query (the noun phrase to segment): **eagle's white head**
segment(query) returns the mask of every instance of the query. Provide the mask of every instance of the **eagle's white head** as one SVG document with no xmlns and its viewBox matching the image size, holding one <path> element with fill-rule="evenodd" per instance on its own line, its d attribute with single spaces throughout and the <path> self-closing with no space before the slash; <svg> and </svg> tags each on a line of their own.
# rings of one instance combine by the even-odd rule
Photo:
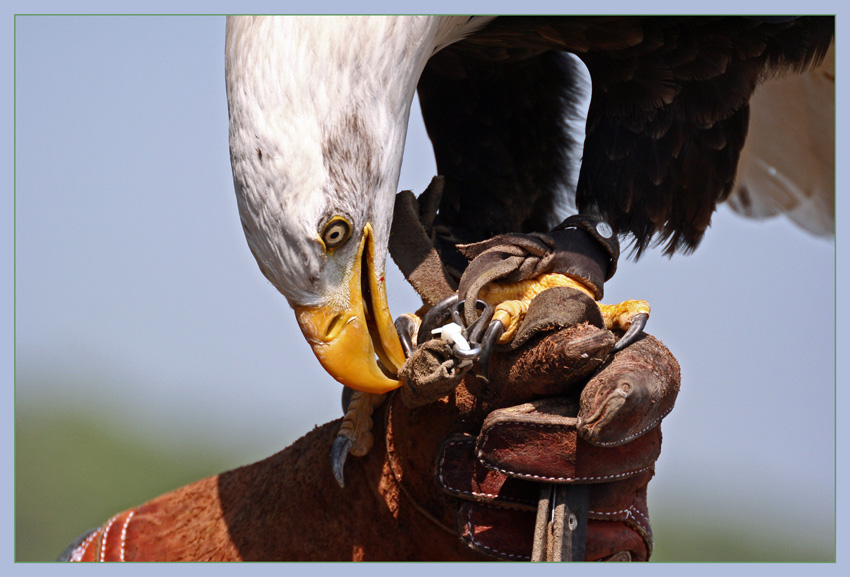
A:
<svg viewBox="0 0 850 577">
<path fill-rule="evenodd" d="M 453 22 L 427 17 L 229 17 L 226 27 L 226 79 L 230 121 L 230 151 L 238 206 L 247 242 L 264 275 L 287 299 L 296 312 L 299 325 L 325 369 L 339 381 L 355 389 L 378 393 L 400 386 L 393 376 L 405 359 L 387 307 L 384 284 L 384 264 L 411 103 L 420 74 L 429 56 L 462 27 Z"/>
</svg>

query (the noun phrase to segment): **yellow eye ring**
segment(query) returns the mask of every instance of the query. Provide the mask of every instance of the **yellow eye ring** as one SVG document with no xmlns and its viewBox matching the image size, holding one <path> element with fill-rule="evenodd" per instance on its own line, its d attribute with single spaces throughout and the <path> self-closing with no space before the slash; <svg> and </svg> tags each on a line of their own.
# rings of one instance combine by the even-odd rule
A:
<svg viewBox="0 0 850 577">
<path fill-rule="evenodd" d="M 321 234 L 321 238 L 326 250 L 330 251 L 336 249 L 347 241 L 350 235 L 351 230 L 351 226 L 348 220 L 340 216 L 335 216 L 328 221 Z"/>
</svg>

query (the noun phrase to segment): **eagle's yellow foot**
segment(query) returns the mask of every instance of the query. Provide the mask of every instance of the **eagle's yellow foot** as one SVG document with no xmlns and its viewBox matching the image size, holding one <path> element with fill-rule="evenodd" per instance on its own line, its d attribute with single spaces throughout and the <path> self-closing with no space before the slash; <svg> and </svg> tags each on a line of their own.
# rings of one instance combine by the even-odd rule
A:
<svg viewBox="0 0 850 577">
<path fill-rule="evenodd" d="M 365 456 L 371 450 L 374 440 L 372 432 L 372 413 L 383 401 L 386 395 L 382 394 L 353 391 L 343 421 L 336 439 L 333 445 L 331 454 L 333 474 L 340 486 L 344 488 L 344 465 L 349 453 L 358 457 Z"/>
<path fill-rule="evenodd" d="M 578 281 L 565 275 L 556 273 L 548 273 L 535 278 L 512 283 L 500 282 L 493 282 L 482 290 L 480 297 L 494 307 L 493 319 L 501 322 L 504 327 L 504 331 L 499 339 L 497 344 L 507 344 L 512 340 L 528 309 L 529 303 L 540 293 L 550 288 L 561 287 L 570 287 L 581 291 L 593 298 L 592 292 L 584 285 Z"/>
<path fill-rule="evenodd" d="M 629 329 L 633 324 L 638 315 L 645 315 L 648 317 L 650 313 L 650 306 L 647 301 L 639 300 L 628 300 L 617 304 L 609 305 L 598 303 L 598 305 L 607 329 L 612 330 L 620 330 L 625 331 Z"/>
<path fill-rule="evenodd" d="M 499 321 L 504 326 L 504 330 L 498 339 L 497 344 L 506 344 L 512 341 L 522 320 L 525 316 L 530 301 L 522 300 L 510 300 L 499 303 L 495 306 L 492 321 Z"/>
<path fill-rule="evenodd" d="M 492 281 L 479 290 L 476 308 L 484 307 L 480 317 L 464 327 L 465 302 L 458 302 L 458 295 L 453 295 L 436 304 L 424 314 L 421 320 L 414 315 L 404 315 L 395 322 L 406 356 L 410 356 L 415 349 L 414 334 L 421 343 L 438 334 L 454 343 L 453 350 L 457 358 L 471 363 L 473 359 L 478 362 L 478 375 L 486 380 L 490 356 L 497 344 L 508 344 L 513 340 L 528 310 L 530 302 L 539 294 L 551 288 L 566 287 L 581 291 L 596 302 L 605 327 L 610 330 L 622 330 L 626 332 L 614 346 L 611 352 L 617 352 L 632 342 L 641 334 L 649 317 L 650 307 L 646 301 L 631 300 L 615 305 L 605 305 L 595 300 L 593 290 L 575 278 L 557 273 L 547 273 L 534 278 L 516 282 Z M 441 328 L 445 322 L 450 322 L 454 318 L 457 330 L 447 332 L 451 336 L 459 332 L 463 338 L 460 342 L 445 333 Z"/>
<path fill-rule="evenodd" d="M 607 329 L 625 331 L 623 335 L 615 344 L 611 352 L 617 352 L 632 343 L 642 332 L 648 320 L 650 313 L 650 306 L 647 301 L 639 300 L 629 300 L 613 305 L 607 305 L 597 302 Z"/>
<path fill-rule="evenodd" d="M 529 304 L 533 298 L 545 290 L 556 287 L 565 286 L 579 290 L 593 298 L 592 291 L 580 282 L 568 276 L 556 273 L 549 273 L 536 278 L 513 283 L 494 282 L 484 288 L 480 297 L 494 307 L 492 321 L 498 321 L 503 325 L 504 330 L 498 340 L 498 344 L 507 344 L 513 339 L 528 309 Z M 632 342 L 642 331 L 650 315 L 650 304 L 645 300 L 629 300 L 613 305 L 607 305 L 597 301 L 606 329 L 611 330 L 621 330 L 626 332 L 615 345 L 613 352 L 620 350 Z"/>
</svg>

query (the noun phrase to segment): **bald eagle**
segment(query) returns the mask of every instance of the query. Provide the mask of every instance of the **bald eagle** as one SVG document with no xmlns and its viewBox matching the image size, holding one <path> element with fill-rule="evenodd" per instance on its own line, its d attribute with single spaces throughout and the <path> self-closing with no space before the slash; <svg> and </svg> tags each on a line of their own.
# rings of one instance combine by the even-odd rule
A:
<svg viewBox="0 0 850 577">
<path fill-rule="evenodd" d="M 772 76 L 805 70 L 822 60 L 833 38 L 833 17 L 564 17 L 372 16 L 368 17 L 229 17 L 226 35 L 226 75 L 231 159 L 238 207 L 247 242 L 264 276 L 289 300 L 302 331 L 324 368 L 337 380 L 356 390 L 381 393 L 401 386 L 394 374 L 405 360 L 385 298 L 384 265 L 411 103 L 418 91 L 423 116 L 445 186 L 435 223 L 437 247 L 446 262 L 462 269 L 464 262 L 453 245 L 483 240 L 502 233 L 546 232 L 564 218 L 564 205 L 606 220 L 620 237 L 631 239 L 635 256 L 657 244 L 667 253 L 690 252 L 699 244 L 717 204 L 731 195 L 750 117 L 749 101 L 758 85 Z M 586 69 L 592 84 L 587 111 L 578 108 Z M 586 118 L 583 135 L 573 133 L 574 118 Z"/>
</svg>

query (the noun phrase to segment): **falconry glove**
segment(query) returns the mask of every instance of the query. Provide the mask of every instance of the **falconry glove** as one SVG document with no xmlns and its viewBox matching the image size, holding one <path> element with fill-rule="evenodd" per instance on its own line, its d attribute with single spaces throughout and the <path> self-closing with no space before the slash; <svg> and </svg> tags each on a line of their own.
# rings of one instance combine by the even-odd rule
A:
<svg viewBox="0 0 850 577">
<path fill-rule="evenodd" d="M 657 340 L 633 331 L 629 344 L 615 338 L 597 301 L 602 297 L 604 282 L 614 274 L 620 247 L 607 225 L 593 218 L 574 216 L 547 235 L 502 235 L 484 242 L 458 247 L 471 261 L 460 280 L 457 300 L 463 303 L 463 321 L 474 323 L 478 308 L 472 305 L 491 282 L 523 283 L 553 272 L 567 275 L 582 285 L 547 287 L 529 300 L 510 341 L 500 346 L 489 362 L 486 381 L 474 378 L 471 363 L 455 357 L 448 341 L 428 336 L 427 315 L 418 337 L 426 339 L 410 356 L 398 375 L 406 382 L 399 395 L 412 412 L 429 410 L 427 405 L 471 395 L 472 412 L 463 419 L 470 428 L 442 440 L 435 476 L 441 491 L 459 498 L 457 526 L 464 543 L 481 553 L 507 559 L 533 559 L 545 545 L 540 543 L 539 510 L 547 486 L 585 486 L 587 541 L 581 559 L 647 559 L 653 547 L 646 506 L 646 487 L 660 451 L 660 420 L 672 409 L 679 386 L 679 368 L 674 358 Z M 481 419 L 484 406 L 492 409 L 476 429 L 474 413 Z M 421 420 L 432 426 L 441 419 L 422 415 Z M 418 254 L 429 255 L 434 268 L 433 250 L 419 248 Z M 409 196 L 404 202 L 413 207 Z"/>
<path fill-rule="evenodd" d="M 679 367 L 667 348 L 647 334 L 621 351 L 609 355 L 616 341 L 612 333 L 587 321 L 528 335 L 526 344 L 514 350 L 493 354 L 489 382 L 468 373 L 447 397 L 405 411 L 396 405 L 415 396 L 406 385 L 392 402 L 396 416 L 394 438 L 400 454 L 426 454 L 426 445 L 439 444 L 434 476 L 440 491 L 457 499 L 457 503 L 444 505 L 455 511 L 458 534 L 470 548 L 490 556 L 507 559 L 531 559 L 534 547 L 535 525 L 541 490 L 548 485 L 586 485 L 588 497 L 586 560 L 647 560 L 652 550 L 652 536 L 646 505 L 646 486 L 654 472 L 661 445 L 660 421 L 672 409 L 679 386 Z M 533 323 L 545 316 L 541 310 L 568 300 L 591 299 L 569 288 L 547 290 L 532 302 L 526 322 Z M 423 424 L 422 430 L 399 431 L 414 422 Z M 419 366 L 413 356 L 405 368 Z M 420 396 L 429 383 L 418 382 Z"/>
<path fill-rule="evenodd" d="M 537 515 L 546 488 L 575 485 L 583 488 L 586 504 L 586 541 L 581 560 L 646 560 L 652 552 L 652 536 L 646 508 L 646 488 L 660 450 L 660 421 L 672 408 L 679 386 L 679 366 L 669 351 L 655 338 L 645 334 L 620 351 L 614 351 L 619 342 L 591 295 L 572 286 L 555 286 L 532 297 L 510 342 L 496 347 L 489 364 L 489 379 L 480 379 L 472 365 L 457 360 L 443 339 L 431 339 L 412 351 L 401 372 L 407 383 L 374 409 L 374 448 L 362 457 L 350 460 L 344 490 L 327 472 L 327 461 L 340 421 L 318 428 L 285 450 L 263 461 L 197 482 L 120 513 L 70 547 L 64 560 L 431 560 L 532 559 L 540 548 Z M 442 291 L 451 291 L 451 276 L 444 276 Z M 436 305 L 445 296 L 436 291 L 432 300 Z"/>
</svg>

